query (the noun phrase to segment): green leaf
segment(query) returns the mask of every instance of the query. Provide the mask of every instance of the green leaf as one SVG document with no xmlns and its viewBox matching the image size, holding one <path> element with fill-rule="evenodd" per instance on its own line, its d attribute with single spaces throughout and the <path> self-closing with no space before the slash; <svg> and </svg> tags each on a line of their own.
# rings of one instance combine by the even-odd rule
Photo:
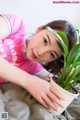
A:
<svg viewBox="0 0 80 120">
<path fill-rule="evenodd" d="M 62 38 L 63 41 L 60 42 L 64 43 L 67 47 L 68 49 L 69 45 L 69 42 L 67 37 L 65 33 L 60 31 L 57 31 L 59 32 L 55 32 Z"/>
<path fill-rule="evenodd" d="M 80 51 L 79 53 L 80 49 L 80 44 L 78 44 L 74 46 L 70 52 L 67 58 L 67 62 L 68 64 L 69 65 L 75 62 L 76 60 L 77 62 L 80 58 Z"/>
<path fill-rule="evenodd" d="M 57 41 L 58 44 L 65 57 L 68 55 L 68 48 L 69 44 L 68 43 L 68 39 L 65 33 L 60 31 L 57 31 L 59 32 L 55 32 L 63 39 L 60 39 L 60 41 Z"/>
<path fill-rule="evenodd" d="M 60 81 L 59 83 L 61 87 L 62 86 L 64 89 L 68 90 L 72 88 L 72 86 L 74 86 L 79 83 L 76 82 L 79 81 L 80 75 L 79 77 L 80 69 L 80 44 L 75 45 L 72 49 L 68 54 L 66 54 L 66 50 L 65 47 L 63 47 L 65 45 L 62 43 L 63 44 L 60 43 L 64 50 L 64 62 L 63 60 L 64 64 L 61 74 Z"/>
<path fill-rule="evenodd" d="M 57 41 L 57 43 L 62 52 L 65 57 L 67 57 L 68 53 L 68 49 L 64 42 Z"/>
</svg>

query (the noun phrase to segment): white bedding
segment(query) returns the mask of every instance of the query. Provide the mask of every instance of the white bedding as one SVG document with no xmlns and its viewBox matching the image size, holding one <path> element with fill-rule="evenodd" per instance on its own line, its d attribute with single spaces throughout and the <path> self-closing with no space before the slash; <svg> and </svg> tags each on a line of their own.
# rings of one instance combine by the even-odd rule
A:
<svg viewBox="0 0 80 120">
<path fill-rule="evenodd" d="M 27 91 L 20 87 L 11 83 L 7 83 L 9 84 L 0 85 L 0 113 L 3 112 L 8 112 L 8 120 L 80 120 L 80 97 L 80 95 L 78 99 L 74 100 L 68 108 L 64 113 L 63 115 L 57 116 L 51 113 L 50 113 L 35 100 Z M 78 117 L 79 119 L 77 119 Z"/>
</svg>

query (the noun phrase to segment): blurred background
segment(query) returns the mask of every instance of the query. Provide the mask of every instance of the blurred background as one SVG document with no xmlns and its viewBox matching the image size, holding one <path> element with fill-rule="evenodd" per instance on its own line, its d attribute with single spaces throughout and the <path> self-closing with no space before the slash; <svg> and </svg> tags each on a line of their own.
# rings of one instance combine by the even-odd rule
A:
<svg viewBox="0 0 80 120">
<path fill-rule="evenodd" d="M 43 25 L 51 21 L 58 19 L 64 19 L 69 21 L 76 27 L 80 27 L 80 13 L 79 15 L 80 9 L 80 4 L 65 4 L 67 3 L 63 4 L 54 4 L 53 1 L 61 1 L 59 0 L 0 0 L 0 12 L 1 14 L 6 13 L 14 13 L 21 16 L 25 20 L 26 26 L 27 33 L 28 32 L 34 32 L 37 27 L 41 25 Z M 69 1 L 67 0 L 62 0 L 65 1 Z M 79 1 L 80 3 L 80 0 L 76 0 Z M 75 0 L 74 0 L 75 2 L 77 1 Z M 73 0 L 69 0 L 71 1 Z"/>
</svg>

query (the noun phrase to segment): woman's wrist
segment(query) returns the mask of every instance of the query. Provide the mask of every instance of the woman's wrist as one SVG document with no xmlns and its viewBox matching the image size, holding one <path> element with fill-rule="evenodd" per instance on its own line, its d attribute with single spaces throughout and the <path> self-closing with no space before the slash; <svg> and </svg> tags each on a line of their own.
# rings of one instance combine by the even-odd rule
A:
<svg viewBox="0 0 80 120">
<path fill-rule="evenodd" d="M 39 79 L 43 80 L 42 79 L 36 76 L 32 75 L 31 75 L 27 73 L 28 74 L 27 77 L 25 76 L 26 79 L 23 80 L 23 82 L 21 82 L 21 86 L 27 90 L 28 91 L 30 91 L 30 87 L 32 87 L 32 85 L 36 83 L 33 82 L 40 80 Z"/>
<path fill-rule="evenodd" d="M 23 75 L 23 78 L 20 78 L 20 86 L 21 86 L 26 89 L 28 90 L 30 86 L 30 82 L 34 81 L 32 80 L 35 79 L 36 76 L 31 75 L 25 72 Z"/>
</svg>

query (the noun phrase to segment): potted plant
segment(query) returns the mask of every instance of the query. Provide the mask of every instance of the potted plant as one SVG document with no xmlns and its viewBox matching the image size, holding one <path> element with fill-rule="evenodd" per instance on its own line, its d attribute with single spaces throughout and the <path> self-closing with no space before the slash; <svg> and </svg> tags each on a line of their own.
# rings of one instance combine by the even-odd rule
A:
<svg viewBox="0 0 80 120">
<path fill-rule="evenodd" d="M 70 52 L 69 53 L 68 46 L 68 39 L 65 33 L 63 32 L 57 32 L 57 34 L 55 34 L 59 39 L 59 36 L 61 36 L 60 41 L 57 41 L 58 44 L 60 48 L 63 53 L 64 60 L 62 61 L 63 63 L 63 67 L 61 71 L 61 73 L 59 77 L 57 77 L 58 81 L 58 83 L 57 85 L 54 81 L 54 76 L 52 80 L 51 78 L 51 84 L 54 86 L 52 87 L 56 86 L 62 93 L 64 97 L 64 100 L 62 101 L 64 108 L 59 108 L 58 111 L 55 111 L 51 109 L 51 111 L 58 115 L 60 115 L 72 101 L 75 98 L 80 94 L 71 93 L 70 91 L 80 82 L 80 74 L 79 76 L 80 70 L 80 43 L 78 43 L 72 48 Z M 68 99 L 67 97 L 68 95 Z"/>
</svg>

